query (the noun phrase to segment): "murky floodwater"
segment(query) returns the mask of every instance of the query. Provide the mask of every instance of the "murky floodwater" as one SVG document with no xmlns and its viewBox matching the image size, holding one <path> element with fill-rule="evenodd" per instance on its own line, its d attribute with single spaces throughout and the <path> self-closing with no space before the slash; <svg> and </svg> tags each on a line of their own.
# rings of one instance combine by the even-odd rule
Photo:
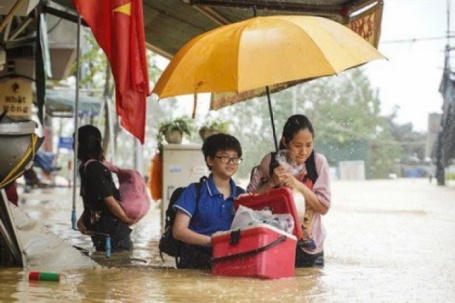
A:
<svg viewBox="0 0 455 303">
<path fill-rule="evenodd" d="M 271 281 L 247 278 L 234 278 L 214 276 L 205 271 L 172 269 L 173 259 L 161 262 L 157 250 L 157 242 L 159 235 L 159 211 L 155 207 L 136 228 L 133 234 L 135 249 L 131 255 L 118 255 L 107 261 L 101 256 L 97 256 L 98 260 L 107 265 L 115 264 L 119 267 L 106 267 L 61 271 L 63 277 L 60 282 L 28 281 L 28 272 L 34 268 L 18 269 L 0 269 L 0 302 L 235 302 L 455 302 L 455 185 L 439 187 L 424 180 L 388 180 L 384 181 L 352 182 L 338 181 L 333 183 L 333 206 L 328 215 L 323 218 L 328 232 L 325 246 L 326 264 L 325 269 L 296 269 L 296 277 Z M 35 201 L 29 196 L 19 206 L 33 218 L 45 221 L 50 230 L 73 245 L 90 247 L 89 239 L 70 229 L 71 194 L 60 188 L 51 194 L 35 195 Z"/>
</svg>

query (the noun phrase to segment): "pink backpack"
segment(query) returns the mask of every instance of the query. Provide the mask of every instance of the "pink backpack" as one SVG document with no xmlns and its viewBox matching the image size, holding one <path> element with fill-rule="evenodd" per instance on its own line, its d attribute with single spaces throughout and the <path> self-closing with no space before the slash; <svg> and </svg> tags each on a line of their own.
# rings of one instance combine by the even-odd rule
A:
<svg viewBox="0 0 455 303">
<path fill-rule="evenodd" d="M 144 179 L 138 171 L 130 169 L 124 169 L 106 161 L 100 162 L 110 171 L 118 175 L 117 176 L 119 181 L 119 191 L 121 200 L 120 204 L 129 218 L 136 219 L 142 219 L 147 213 L 150 207 L 152 201 L 147 189 L 146 184 Z M 85 163 L 86 166 L 89 162 L 96 161 L 94 160 L 90 160 Z"/>
</svg>

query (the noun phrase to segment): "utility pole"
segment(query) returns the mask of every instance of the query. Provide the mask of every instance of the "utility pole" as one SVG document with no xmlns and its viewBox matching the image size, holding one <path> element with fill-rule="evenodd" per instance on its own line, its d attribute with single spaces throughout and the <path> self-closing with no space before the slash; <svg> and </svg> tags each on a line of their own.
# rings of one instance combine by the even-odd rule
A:
<svg viewBox="0 0 455 303">
<path fill-rule="evenodd" d="M 445 185 L 445 175 L 444 152 L 443 141 L 445 129 L 445 115 L 443 114 L 441 118 L 441 129 L 438 135 L 436 150 L 436 176 L 437 184 L 442 186 Z M 445 49 L 443 85 L 445 90 L 447 85 L 447 81 L 451 81 L 448 78 L 451 72 L 450 69 L 450 53 L 451 49 L 450 44 L 450 0 L 446 0 L 447 14 L 447 30 L 446 34 L 447 40 L 447 44 Z M 441 91 L 443 95 L 443 102 L 445 103 L 447 97 L 445 92 Z"/>
<path fill-rule="evenodd" d="M 436 156 L 436 174 L 435 176 L 437 181 L 437 185 L 441 185 L 441 186 L 445 185 L 445 169 L 443 161 L 443 149 L 442 145 L 443 131 L 442 129 L 438 135 L 437 143 Z"/>
</svg>

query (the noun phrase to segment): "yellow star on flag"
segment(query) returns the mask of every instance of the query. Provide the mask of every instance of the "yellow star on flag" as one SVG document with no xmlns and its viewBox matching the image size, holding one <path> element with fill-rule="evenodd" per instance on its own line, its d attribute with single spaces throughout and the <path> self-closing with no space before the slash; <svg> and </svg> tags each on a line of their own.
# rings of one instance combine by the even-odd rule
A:
<svg viewBox="0 0 455 303">
<path fill-rule="evenodd" d="M 131 2 L 125 4 L 114 9 L 113 12 L 123 13 L 129 16 L 131 15 Z"/>
</svg>

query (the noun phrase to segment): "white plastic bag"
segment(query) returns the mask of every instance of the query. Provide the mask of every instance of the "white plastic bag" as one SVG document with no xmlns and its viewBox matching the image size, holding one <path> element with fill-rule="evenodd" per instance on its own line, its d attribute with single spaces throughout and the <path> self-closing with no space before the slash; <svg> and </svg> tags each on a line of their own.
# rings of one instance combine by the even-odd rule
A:
<svg viewBox="0 0 455 303">
<path fill-rule="evenodd" d="M 294 176 L 296 176 L 304 170 L 305 164 L 303 163 L 299 165 L 294 161 L 290 151 L 286 149 L 281 149 L 283 150 L 278 151 L 275 157 L 276 161 L 288 172 Z M 294 189 L 293 188 L 292 192 L 297 212 L 300 222 L 304 222 L 303 221 L 305 214 L 305 199 L 302 193 Z"/>
<path fill-rule="evenodd" d="M 294 227 L 294 220 L 291 214 L 274 214 L 269 210 L 265 209 L 260 211 L 256 211 L 247 207 L 240 205 L 238 209 L 235 214 L 231 227 L 231 229 L 241 229 L 250 226 L 260 224 L 268 224 L 278 228 L 288 233 L 292 234 Z"/>
<path fill-rule="evenodd" d="M 275 160 L 280 164 L 280 166 L 284 167 L 286 171 L 290 173 L 291 175 L 295 176 L 301 172 L 304 168 L 306 164 L 303 163 L 299 165 L 294 161 L 292 156 L 291 151 L 290 151 L 286 149 L 281 149 L 283 150 L 278 151 L 275 156 Z"/>
</svg>

